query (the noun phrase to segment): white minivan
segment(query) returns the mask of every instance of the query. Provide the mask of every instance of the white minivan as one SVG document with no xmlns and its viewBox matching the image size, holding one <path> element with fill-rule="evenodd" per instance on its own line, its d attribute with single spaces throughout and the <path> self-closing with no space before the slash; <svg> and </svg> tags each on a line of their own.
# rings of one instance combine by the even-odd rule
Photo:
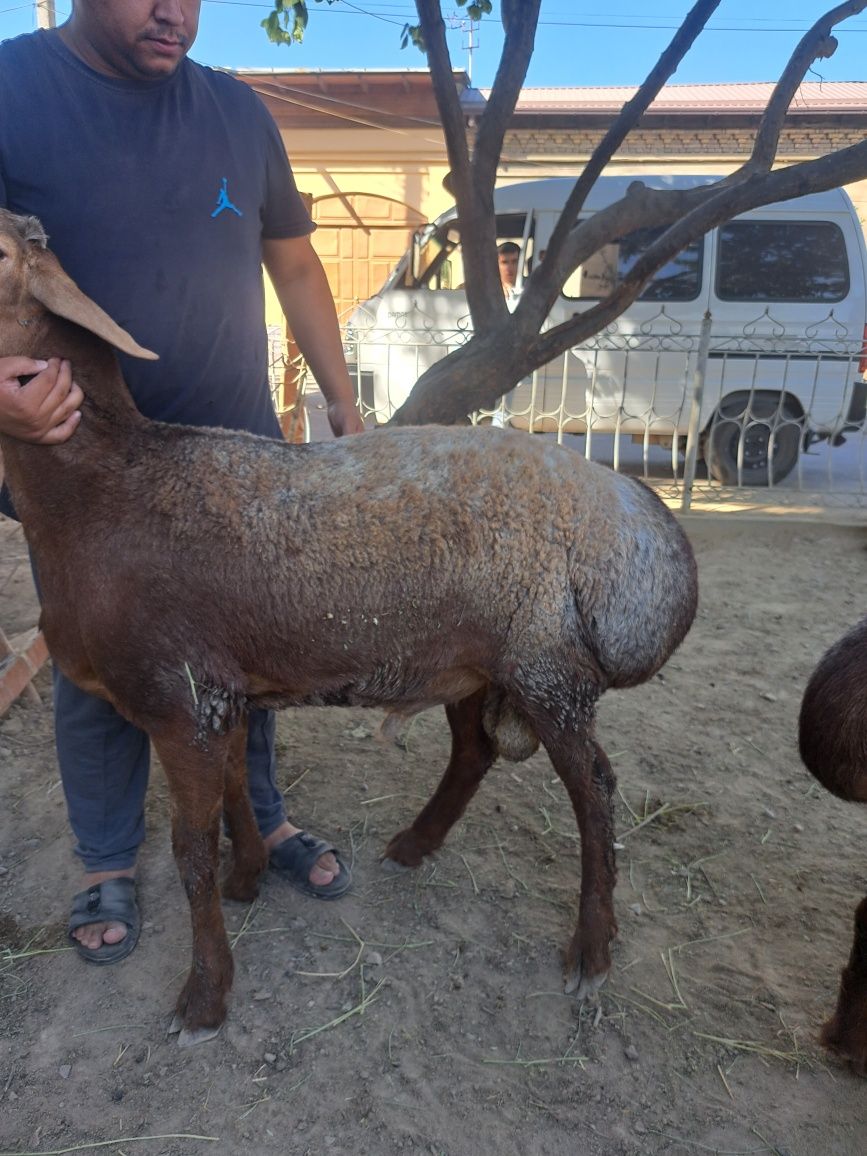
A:
<svg viewBox="0 0 867 1156">
<path fill-rule="evenodd" d="M 538 432 L 592 436 L 594 432 L 632 435 L 633 440 L 682 450 L 688 430 L 703 317 L 710 315 L 710 346 L 702 366 L 704 386 L 699 418 L 700 451 L 712 476 L 726 484 L 762 485 L 780 481 L 796 464 L 800 450 L 823 438 L 835 444 L 863 426 L 867 407 L 867 258 L 863 232 L 851 201 L 843 190 L 833 190 L 755 209 L 708 233 L 661 269 L 629 309 L 603 332 L 534 373 L 508 394 L 493 420 Z M 354 311 L 345 330 L 347 354 L 364 412 L 379 422 L 388 420 L 426 368 L 468 340 L 472 327 L 464 291 L 459 222 L 453 208 L 422 229 L 379 293 Z M 508 185 L 495 191 L 498 242 L 514 240 L 521 246 L 521 279 L 542 255 L 574 181 L 564 177 Z M 604 248 L 570 276 L 549 317 L 556 326 L 607 294 L 662 230 L 643 228 Z M 634 177 L 601 177 L 591 191 L 584 210 L 587 215 L 621 198 Z M 653 188 L 690 188 L 719 178 L 695 176 L 641 176 Z"/>
</svg>

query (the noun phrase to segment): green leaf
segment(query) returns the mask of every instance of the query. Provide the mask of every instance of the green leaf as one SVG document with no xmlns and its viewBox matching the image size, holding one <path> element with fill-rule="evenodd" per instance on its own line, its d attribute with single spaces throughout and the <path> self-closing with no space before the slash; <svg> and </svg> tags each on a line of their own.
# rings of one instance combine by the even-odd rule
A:
<svg viewBox="0 0 867 1156">
<path fill-rule="evenodd" d="M 309 19 L 308 0 L 271 0 L 274 10 L 260 23 L 270 41 L 277 44 L 302 43 Z M 410 44 L 426 55 L 426 46 L 421 28 L 417 25 L 405 24 L 400 36 L 400 48 L 407 48 Z M 473 20 L 480 20 L 484 14 L 489 14 L 492 10 L 492 0 L 456 0 L 461 7 L 466 7 L 469 17 Z M 336 0 L 324 0 L 330 5 Z M 324 1 L 316 0 L 317 4 Z"/>
<path fill-rule="evenodd" d="M 263 27 L 270 42 L 277 44 L 286 43 L 290 42 L 288 35 L 280 25 L 280 15 L 275 9 L 268 17 L 261 21 L 261 27 Z"/>
<path fill-rule="evenodd" d="M 272 0 L 273 10 L 261 23 L 271 43 L 290 45 L 294 42 L 299 43 L 303 41 L 304 33 L 307 27 L 309 15 L 306 0 Z"/>
<path fill-rule="evenodd" d="M 400 45 L 401 49 L 405 48 L 411 43 L 424 54 L 427 51 L 421 26 L 406 24 L 402 31 Z"/>
</svg>

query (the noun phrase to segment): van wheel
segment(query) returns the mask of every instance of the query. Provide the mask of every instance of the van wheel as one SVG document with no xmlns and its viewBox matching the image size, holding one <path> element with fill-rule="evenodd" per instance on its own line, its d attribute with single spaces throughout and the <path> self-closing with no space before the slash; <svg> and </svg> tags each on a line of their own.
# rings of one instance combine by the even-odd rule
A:
<svg viewBox="0 0 867 1156">
<path fill-rule="evenodd" d="M 801 444 L 803 418 L 790 404 L 784 402 L 778 413 L 777 397 L 742 396 L 725 400 L 713 418 L 705 439 L 705 456 L 709 475 L 724 485 L 739 485 L 738 462 L 740 443 L 743 438 L 743 456 L 740 482 L 745 486 L 765 486 L 782 481 L 797 464 Z M 773 457 L 770 461 L 772 430 L 774 434 Z"/>
</svg>

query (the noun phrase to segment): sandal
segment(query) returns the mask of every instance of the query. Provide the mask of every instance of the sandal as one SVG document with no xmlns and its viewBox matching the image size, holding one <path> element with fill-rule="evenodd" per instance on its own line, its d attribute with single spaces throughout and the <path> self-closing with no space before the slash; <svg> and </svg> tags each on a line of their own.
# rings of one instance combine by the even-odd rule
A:
<svg viewBox="0 0 867 1156">
<path fill-rule="evenodd" d="M 68 928 L 68 936 L 80 957 L 91 964 L 104 965 L 116 963 L 130 954 L 137 944 L 141 928 L 141 921 L 136 899 L 134 879 L 127 877 L 117 877 L 92 886 L 74 897 Z M 104 943 L 98 948 L 88 948 L 78 941 L 71 933 L 79 927 L 99 922 L 122 922 L 128 927 L 127 935 L 115 944 Z"/>
<path fill-rule="evenodd" d="M 270 851 L 269 866 L 294 887 L 305 894 L 322 899 L 336 899 L 343 895 L 351 886 L 351 873 L 335 847 L 302 831 L 280 843 Z M 338 874 L 328 885 L 317 885 L 310 882 L 309 877 L 310 870 L 319 858 L 328 851 L 333 853 L 340 869 Z"/>
</svg>

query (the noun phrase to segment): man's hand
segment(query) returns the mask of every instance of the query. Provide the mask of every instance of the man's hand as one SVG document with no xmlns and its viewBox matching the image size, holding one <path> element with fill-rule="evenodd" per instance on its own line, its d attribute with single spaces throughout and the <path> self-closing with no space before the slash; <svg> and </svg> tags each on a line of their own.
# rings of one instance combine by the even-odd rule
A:
<svg viewBox="0 0 867 1156">
<path fill-rule="evenodd" d="M 364 423 L 359 412 L 353 396 L 351 400 L 341 400 L 328 403 L 327 408 L 327 414 L 330 426 L 335 437 L 339 437 L 364 432 Z"/>
<path fill-rule="evenodd" d="M 81 418 L 80 407 L 84 398 L 83 391 L 73 382 L 70 362 L 54 358 L 46 362 L 23 357 L 0 357 L 0 431 L 20 440 L 47 445 L 59 444 L 67 440 L 75 430 Z M 31 380 L 22 386 L 18 378 L 32 376 Z"/>
</svg>

